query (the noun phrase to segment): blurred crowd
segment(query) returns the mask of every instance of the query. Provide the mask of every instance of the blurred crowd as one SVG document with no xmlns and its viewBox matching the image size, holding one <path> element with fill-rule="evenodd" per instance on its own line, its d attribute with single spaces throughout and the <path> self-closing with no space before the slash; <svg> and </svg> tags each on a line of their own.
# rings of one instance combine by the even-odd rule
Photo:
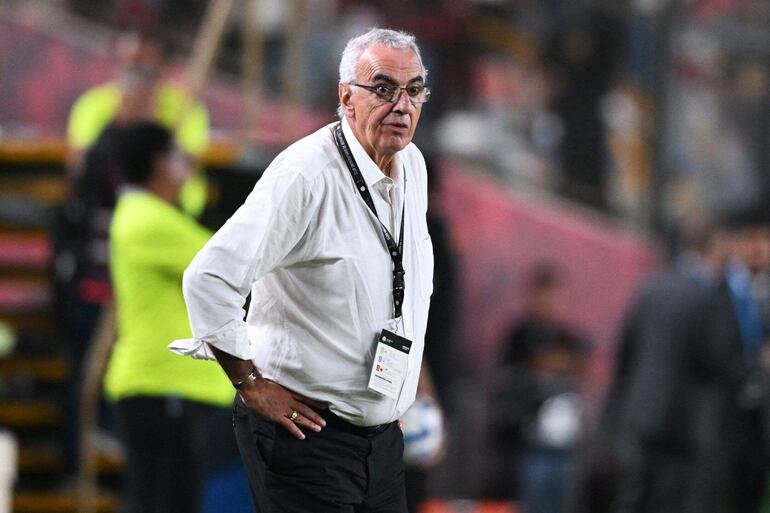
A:
<svg viewBox="0 0 770 513">
<path fill-rule="evenodd" d="M 291 37 L 300 37 L 304 48 L 299 71 L 295 75 L 302 104 L 329 112 L 336 107 L 336 97 L 320 85 L 336 79 L 336 58 L 348 37 L 372 26 L 395 26 L 416 34 L 420 42 L 434 93 L 417 144 L 426 151 L 452 156 L 469 161 L 506 184 L 552 191 L 600 208 L 609 208 L 607 172 L 610 168 L 605 133 L 606 118 L 620 108 L 633 111 L 614 122 L 627 133 L 622 138 L 646 139 L 643 101 L 620 83 L 622 54 L 628 45 L 629 20 L 614 2 L 517 1 L 513 2 L 464 1 L 330 1 L 284 2 L 271 0 L 259 2 L 259 32 L 264 37 L 265 95 L 278 96 L 286 85 L 282 64 L 287 62 Z M 120 25 L 140 16 L 149 25 L 162 26 L 168 40 L 184 48 L 185 38 L 205 10 L 205 2 L 185 2 L 185 10 L 177 9 L 174 1 L 157 2 L 118 2 L 109 19 Z M 243 3 L 236 6 L 238 20 L 225 39 L 218 66 L 238 74 L 243 44 L 242 26 L 248 20 Z M 616 180 L 614 187 L 637 187 L 632 191 L 620 191 L 613 196 L 642 194 L 645 177 Z M 71 2 L 83 12 L 92 12 L 95 2 L 76 0 Z M 648 141 L 624 141 L 620 144 L 644 146 Z M 649 169 L 627 171 L 624 166 L 618 173 L 648 173 Z M 633 159 L 645 158 L 644 149 L 634 148 L 641 154 Z M 623 97 L 608 101 L 610 93 Z M 604 115 L 601 103 L 609 104 Z"/>
<path fill-rule="evenodd" d="M 349 36 L 371 26 L 396 26 L 415 33 L 420 41 L 434 93 L 417 142 L 423 150 L 460 159 L 514 187 L 554 193 L 613 214 L 635 227 L 660 229 L 667 224 L 685 225 L 692 218 L 730 203 L 754 200 L 770 186 L 760 169 L 766 161 L 768 78 L 766 58 L 770 43 L 764 31 L 770 21 L 767 4 L 761 0 L 676 2 L 667 0 L 500 1 L 484 0 L 406 2 L 353 0 L 292 2 L 259 1 L 259 15 L 251 19 L 237 2 L 234 26 L 227 32 L 217 65 L 226 72 L 239 73 L 244 40 L 242 26 L 254 18 L 264 39 L 264 95 L 279 96 L 287 78 L 281 63 L 287 63 L 290 37 L 300 37 L 303 50 L 295 75 L 301 104 L 331 113 L 337 98 L 320 85 L 336 79 L 336 57 Z M 140 18 L 145 26 L 162 27 L 165 40 L 178 51 L 187 51 L 207 3 L 202 0 L 184 2 L 184 10 L 173 0 L 155 2 L 70 0 L 72 8 L 123 27 Z"/>
<path fill-rule="evenodd" d="M 638 511 L 682 512 L 763 511 L 767 506 L 769 372 L 768 329 L 770 319 L 764 300 L 770 268 L 770 220 L 766 201 L 749 207 L 734 207 L 710 219 L 688 233 L 685 242 L 669 264 L 645 280 L 625 316 L 616 351 L 615 375 L 597 431 L 590 435 L 580 477 L 575 479 L 576 510 L 629 512 Z"/>
</svg>

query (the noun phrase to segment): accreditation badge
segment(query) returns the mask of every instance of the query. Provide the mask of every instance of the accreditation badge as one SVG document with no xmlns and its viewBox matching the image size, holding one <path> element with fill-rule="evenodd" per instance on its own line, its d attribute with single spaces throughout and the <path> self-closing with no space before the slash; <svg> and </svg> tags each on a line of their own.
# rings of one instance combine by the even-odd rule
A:
<svg viewBox="0 0 770 513">
<path fill-rule="evenodd" d="M 383 329 L 378 338 L 369 381 L 368 388 L 392 399 L 397 400 L 400 394 L 407 375 L 409 353 L 413 342 L 387 329 Z"/>
</svg>

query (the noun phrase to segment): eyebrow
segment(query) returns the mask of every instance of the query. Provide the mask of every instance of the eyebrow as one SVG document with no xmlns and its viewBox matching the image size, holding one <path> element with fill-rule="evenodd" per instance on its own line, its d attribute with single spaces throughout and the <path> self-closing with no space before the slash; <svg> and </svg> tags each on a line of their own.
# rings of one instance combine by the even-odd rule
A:
<svg viewBox="0 0 770 513">
<path fill-rule="evenodd" d="M 387 82 L 396 86 L 399 85 L 397 81 L 391 77 L 387 75 L 381 74 L 377 74 L 371 79 L 374 81 L 382 81 Z M 424 78 L 421 76 L 417 76 L 407 81 L 407 84 L 411 84 L 415 82 L 424 82 Z"/>
</svg>

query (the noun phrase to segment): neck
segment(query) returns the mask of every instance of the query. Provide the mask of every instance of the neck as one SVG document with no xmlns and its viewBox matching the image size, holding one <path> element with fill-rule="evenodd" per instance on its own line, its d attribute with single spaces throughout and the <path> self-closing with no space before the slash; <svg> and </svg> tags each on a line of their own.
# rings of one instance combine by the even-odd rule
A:
<svg viewBox="0 0 770 513">
<path fill-rule="evenodd" d="M 378 154 L 374 148 L 364 142 L 365 138 L 359 133 L 356 125 L 350 120 L 348 120 L 348 124 L 354 136 L 367 154 L 382 172 L 389 177 L 391 176 L 391 165 L 395 154 L 390 154 L 382 155 Z"/>
<path fill-rule="evenodd" d="M 147 191 L 171 204 L 176 204 L 178 189 L 174 187 L 169 186 L 161 180 L 150 180 L 145 187 Z"/>
<path fill-rule="evenodd" d="M 393 155 L 391 155 L 386 157 L 382 157 L 372 156 L 373 160 L 378 167 L 387 177 L 391 177 L 391 171 L 392 167 Z"/>
</svg>

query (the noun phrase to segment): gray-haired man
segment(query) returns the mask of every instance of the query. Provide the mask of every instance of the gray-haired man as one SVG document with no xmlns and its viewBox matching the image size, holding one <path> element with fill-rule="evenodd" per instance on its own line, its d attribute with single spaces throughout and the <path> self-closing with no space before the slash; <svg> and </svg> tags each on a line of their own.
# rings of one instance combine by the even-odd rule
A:
<svg viewBox="0 0 770 513">
<path fill-rule="evenodd" d="M 413 402 L 419 378 L 433 272 L 432 244 L 426 226 L 427 190 L 425 162 L 411 141 L 422 109 L 429 96 L 425 69 L 413 37 L 398 31 L 374 29 L 348 42 L 340 63 L 339 108 L 340 120 L 291 145 L 274 160 L 244 204 L 196 257 L 185 274 L 184 291 L 195 339 L 174 342 L 171 349 L 198 357 L 216 358 L 238 390 L 234 424 L 258 512 L 406 512 L 402 458 L 403 438 L 396 421 Z M 242 307 L 249 292 L 252 298 L 246 322 L 242 321 Z"/>
</svg>

